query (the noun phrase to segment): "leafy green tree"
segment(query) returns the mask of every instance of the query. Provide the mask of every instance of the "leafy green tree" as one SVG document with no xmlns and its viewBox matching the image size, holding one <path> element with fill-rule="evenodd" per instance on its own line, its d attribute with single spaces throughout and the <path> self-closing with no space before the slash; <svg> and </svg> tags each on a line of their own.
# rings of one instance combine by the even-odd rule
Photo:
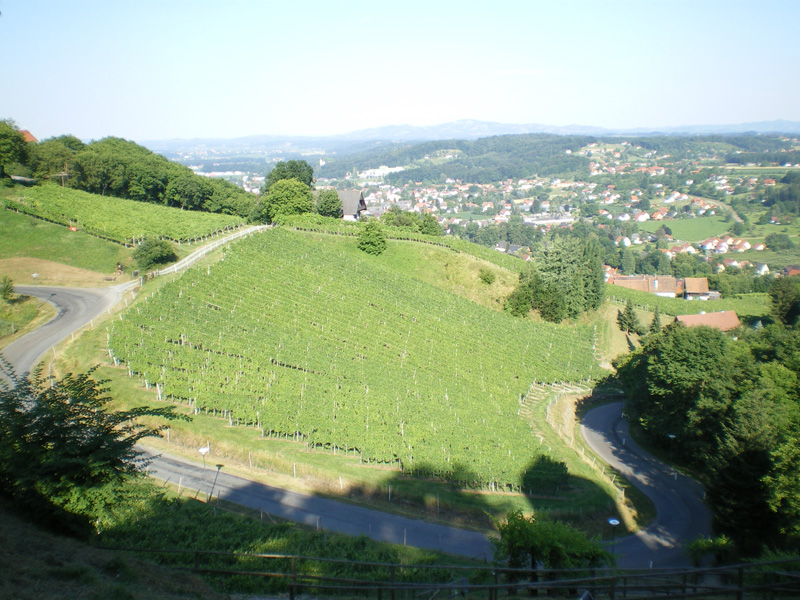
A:
<svg viewBox="0 0 800 600">
<path fill-rule="evenodd" d="M 10 120 L 0 120 L 0 178 L 6 177 L 6 169 L 13 164 L 22 162 L 26 156 L 26 143 L 22 134 L 18 131 L 15 123 Z"/>
<path fill-rule="evenodd" d="M 55 382 L 43 380 L 37 375 L 31 380 L 15 374 L 5 363 L 2 367 L 10 379 L 13 387 L 0 387 L 0 493 L 24 509 L 38 521 L 47 522 L 65 509 L 82 515 L 83 525 L 73 528 L 85 531 L 88 521 L 113 495 L 113 489 L 127 479 L 139 474 L 142 461 L 135 445 L 144 438 L 156 435 L 164 426 L 145 426 L 139 421 L 144 418 L 157 417 L 169 419 L 180 418 L 172 407 L 162 408 L 139 407 L 124 411 L 107 410 L 111 401 L 103 382 L 92 379 L 92 371 L 77 375 L 69 374 Z"/>
<path fill-rule="evenodd" d="M 190 173 L 183 173 L 170 179 L 166 187 L 164 194 L 164 203 L 170 206 L 179 206 L 184 209 L 193 210 L 200 210 L 208 201 L 211 197 L 214 191 L 212 185 L 209 180 Z"/>
<path fill-rule="evenodd" d="M 149 269 L 157 265 L 166 264 L 178 259 L 171 244 L 165 240 L 151 239 L 146 239 L 133 251 L 133 257 L 140 269 L 145 270 Z"/>
<path fill-rule="evenodd" d="M 265 194 L 269 192 L 274 184 L 282 180 L 294 179 L 302 183 L 308 188 L 312 188 L 314 179 L 314 172 L 312 167 L 304 160 L 290 160 L 277 163 L 267 176 L 261 192 Z"/>
<path fill-rule="evenodd" d="M 58 138 L 54 138 L 35 144 L 29 144 L 29 162 L 34 177 L 39 180 L 52 179 L 60 183 L 62 179 L 55 176 L 59 173 L 67 173 L 63 183 L 72 187 L 75 173 L 75 155 L 86 146 L 79 140 L 73 136 L 62 136 Z"/>
<path fill-rule="evenodd" d="M 547 242 L 538 253 L 529 270 L 521 274 L 518 286 L 506 301 L 506 310 L 517 316 L 524 316 L 532 307 L 545 319 L 556 323 L 566 318 L 576 318 L 584 312 L 598 308 L 602 302 L 604 291 L 602 264 L 602 247 L 596 240 L 567 236 L 556 236 Z"/>
<path fill-rule="evenodd" d="M 419 230 L 421 234 L 436 236 L 443 236 L 443 230 L 434 216 L 426 213 L 420 219 Z"/>
<path fill-rule="evenodd" d="M 4 275 L 0 281 L 0 299 L 6 302 L 10 302 L 12 300 L 14 287 L 13 281 L 10 276 Z"/>
<path fill-rule="evenodd" d="M 316 212 L 322 216 L 337 218 L 342 217 L 342 203 L 336 190 L 323 190 L 318 193 L 316 208 Z"/>
<path fill-rule="evenodd" d="M 282 179 L 273 184 L 261 203 L 255 206 L 251 217 L 260 222 L 273 222 L 282 215 L 292 215 L 313 212 L 313 197 L 310 187 L 295 179 Z"/>
<path fill-rule="evenodd" d="M 654 442 L 669 448 L 668 433 L 676 436 L 678 456 L 689 464 L 704 464 L 717 450 L 717 440 L 723 438 L 731 427 L 733 402 L 757 376 L 747 348 L 733 342 L 721 331 L 707 327 L 687 327 L 677 323 L 668 325 L 659 335 L 648 337 L 644 345 L 636 352 L 621 359 L 617 365 L 618 375 L 629 399 L 629 414 L 654 436 Z"/>
<path fill-rule="evenodd" d="M 621 263 L 622 269 L 625 275 L 631 275 L 635 274 L 636 270 L 636 256 L 634 252 L 631 248 L 625 248 L 622 253 L 622 261 Z"/>
<path fill-rule="evenodd" d="M 765 237 L 765 243 L 767 247 L 774 251 L 785 250 L 793 248 L 794 244 L 789 236 L 784 233 L 771 233 Z"/>
<path fill-rule="evenodd" d="M 493 539 L 495 547 L 495 560 L 508 561 L 508 566 L 514 568 L 536 567 L 540 564 L 549 569 L 560 569 L 607 566 L 614 563 L 614 557 L 603 549 L 598 538 L 590 539 L 583 533 L 569 524 L 544 518 L 536 518 L 532 515 L 526 517 L 519 509 L 507 513 L 505 520 L 496 523 L 500 537 Z"/>
<path fill-rule="evenodd" d="M 367 253 L 373 255 L 380 255 L 386 250 L 387 244 L 386 238 L 380 225 L 377 220 L 368 220 L 362 229 L 358 239 L 358 248 Z"/>
</svg>

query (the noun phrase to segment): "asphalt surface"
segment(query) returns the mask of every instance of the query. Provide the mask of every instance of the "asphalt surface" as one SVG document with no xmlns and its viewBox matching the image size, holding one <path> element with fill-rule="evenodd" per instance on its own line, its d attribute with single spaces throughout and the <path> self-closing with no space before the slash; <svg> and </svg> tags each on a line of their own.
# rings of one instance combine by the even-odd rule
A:
<svg viewBox="0 0 800 600">
<path fill-rule="evenodd" d="M 52 304 L 57 310 L 56 316 L 48 322 L 34 331 L 16 340 L 7 346 L 0 352 L 13 366 L 18 376 L 28 373 L 42 360 L 43 356 L 62 340 L 91 322 L 119 302 L 125 289 L 137 282 L 106 288 L 82 288 L 31 286 L 15 286 L 14 291 L 19 294 L 37 297 Z"/>
<path fill-rule="evenodd" d="M 217 469 L 212 450 L 207 457 L 205 466 L 166 454 L 155 456 L 146 452 L 153 460 L 148 469 L 148 475 L 191 490 L 197 490 L 198 496 L 207 500 L 219 498 L 260 512 L 263 518 L 277 517 L 320 529 L 352 535 L 365 535 L 375 540 L 439 551 L 484 560 L 491 560 L 493 553 L 492 545 L 483 533 L 441 525 L 269 486 L 226 473 L 224 467 Z"/>
<path fill-rule="evenodd" d="M 646 452 L 631 439 L 627 423 L 622 418 L 623 402 L 618 402 L 597 407 L 586 414 L 581 426 L 581 432 L 585 440 L 602 459 L 616 469 L 653 501 L 658 515 L 649 526 L 635 534 L 618 539 L 613 546 L 619 566 L 628 568 L 651 567 L 670 567 L 691 566 L 684 550 L 686 544 L 701 535 L 711 535 L 711 513 L 704 501 L 704 491 L 698 483 L 657 460 Z"/>
<path fill-rule="evenodd" d="M 218 497 L 264 513 L 322 529 L 354 535 L 366 535 L 374 539 L 477 558 L 492 558 L 491 545 L 484 534 L 403 517 L 335 501 L 272 487 L 226 473 L 223 466 L 218 472 L 211 453 L 205 466 L 169 455 L 155 457 L 149 468 L 149 474 L 208 496 Z M 622 403 L 614 403 L 591 410 L 586 416 L 581 427 L 582 435 L 597 454 L 639 488 L 656 504 L 657 516 L 651 525 L 638 533 L 615 540 L 613 547 L 619 566 L 627 568 L 672 567 L 689 565 L 682 548 L 698 535 L 710 533 L 711 515 L 703 500 L 703 492 L 699 484 L 654 459 L 631 440 L 626 423 L 621 419 Z M 101 289 L 24 286 L 15 286 L 15 292 L 41 298 L 53 304 L 58 312 L 56 317 L 35 331 L 8 345 L 2 352 L 18 374 L 27 373 L 59 342 L 111 309 L 133 283 Z"/>
</svg>

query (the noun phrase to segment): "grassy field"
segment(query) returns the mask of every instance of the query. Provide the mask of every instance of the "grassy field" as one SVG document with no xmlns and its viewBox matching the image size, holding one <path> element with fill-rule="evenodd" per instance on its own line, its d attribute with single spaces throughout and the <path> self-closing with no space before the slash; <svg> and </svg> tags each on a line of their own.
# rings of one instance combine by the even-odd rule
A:
<svg viewBox="0 0 800 600">
<path fill-rule="evenodd" d="M 721 235 L 727 232 L 732 223 L 726 221 L 724 217 L 716 216 L 704 217 L 689 218 L 661 221 L 655 221 L 651 220 L 639 224 L 639 230 L 654 233 L 663 225 L 669 228 L 672 232 L 672 236 L 676 241 L 697 242 L 712 237 Z"/>
<path fill-rule="evenodd" d="M 118 244 L 81 233 L 71 231 L 65 226 L 54 224 L 8 210 L 1 210 L 0 215 L 0 259 L 34 259 L 68 266 L 72 269 L 99 274 L 115 274 L 117 263 L 121 263 L 128 271 L 133 266 L 132 251 Z M 25 282 L 31 282 L 30 272 L 25 272 Z M 0 262 L 0 273 L 5 270 Z M 11 276 L 17 280 L 22 278 Z"/>
<path fill-rule="evenodd" d="M 16 295 L 10 303 L 0 301 L 0 349 L 13 341 L 47 322 L 57 314 L 52 304 L 42 302 L 40 299 Z"/>
</svg>

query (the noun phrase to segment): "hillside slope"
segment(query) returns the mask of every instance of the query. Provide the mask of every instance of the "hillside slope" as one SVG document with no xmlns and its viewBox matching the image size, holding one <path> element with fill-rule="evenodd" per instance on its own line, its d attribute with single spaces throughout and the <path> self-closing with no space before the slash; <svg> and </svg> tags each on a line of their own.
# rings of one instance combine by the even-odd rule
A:
<svg viewBox="0 0 800 600">
<path fill-rule="evenodd" d="M 510 318 L 399 272 L 392 264 L 392 245 L 382 257 L 370 257 L 355 249 L 356 239 L 330 236 L 327 244 L 290 230 L 276 229 L 231 247 L 223 261 L 201 270 L 192 270 L 113 323 L 110 342 L 112 353 L 167 397 L 190 403 L 197 409 L 225 412 L 231 423 L 253 425 L 268 434 L 357 453 L 364 461 L 397 464 L 405 471 L 438 476 L 481 487 L 518 489 L 538 452 L 530 427 L 519 416 L 520 401 L 534 381 L 581 380 L 597 374 L 591 327 L 560 326 Z"/>
</svg>

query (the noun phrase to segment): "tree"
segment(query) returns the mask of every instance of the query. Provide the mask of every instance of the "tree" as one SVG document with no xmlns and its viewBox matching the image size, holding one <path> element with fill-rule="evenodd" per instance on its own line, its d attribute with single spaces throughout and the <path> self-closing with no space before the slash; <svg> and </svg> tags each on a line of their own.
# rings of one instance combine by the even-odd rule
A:
<svg viewBox="0 0 800 600">
<path fill-rule="evenodd" d="M 171 244 L 165 240 L 151 239 L 146 239 L 133 251 L 133 257 L 140 269 L 145 270 L 157 265 L 166 264 L 178 259 Z"/>
<path fill-rule="evenodd" d="M 768 292 L 771 300 L 773 313 L 779 321 L 785 325 L 792 325 L 796 323 L 800 314 L 800 276 L 791 276 L 793 277 L 779 278 L 775 279 L 771 285 Z"/>
<path fill-rule="evenodd" d="M 212 196 L 214 190 L 210 181 L 204 178 L 199 177 L 192 173 L 186 173 L 170 178 L 164 193 L 164 203 L 170 206 L 179 206 L 184 209 L 191 210 L 200 210 Z"/>
<path fill-rule="evenodd" d="M 765 243 L 767 247 L 774 251 L 790 249 L 794 247 L 794 244 L 788 235 L 784 233 L 771 233 L 765 237 Z"/>
<path fill-rule="evenodd" d="M 305 160 L 290 160 L 277 163 L 274 168 L 270 171 L 266 178 L 262 193 L 268 193 L 274 184 L 282 180 L 295 179 L 303 184 L 310 189 L 313 187 L 314 175 L 313 169 Z"/>
<path fill-rule="evenodd" d="M 656 334 L 660 333 L 662 327 L 660 315 L 660 310 L 658 305 L 656 305 L 654 311 L 652 320 L 649 329 L 649 334 Z"/>
<path fill-rule="evenodd" d="M 628 298 L 624 311 L 618 312 L 618 324 L 621 330 L 627 334 L 632 333 L 640 334 L 642 331 L 642 327 L 634 310 L 632 300 Z"/>
<path fill-rule="evenodd" d="M 342 218 L 342 203 L 336 190 L 323 190 L 318 193 L 316 208 L 316 212 L 323 216 L 337 218 Z"/>
<path fill-rule="evenodd" d="M 441 227 L 436 219 L 433 215 L 426 213 L 420 219 L 419 230 L 421 234 L 436 236 L 442 236 L 443 232 Z"/>
<path fill-rule="evenodd" d="M 172 407 L 164 408 L 139 407 L 124 411 L 110 411 L 107 406 L 111 401 L 103 382 L 92 379 L 92 371 L 77 375 L 69 374 L 54 382 L 44 380 L 37 375 L 31 380 L 15 374 L 6 363 L 0 367 L 7 374 L 13 387 L 0 386 L 0 494 L 11 499 L 38 521 L 52 521 L 53 515 L 67 509 L 82 516 L 83 523 L 72 529 L 86 531 L 87 520 L 108 500 L 109 490 L 131 477 L 138 475 L 143 462 L 135 446 L 140 440 L 157 434 L 164 426 L 145 426 L 139 421 L 143 418 L 156 417 L 170 419 L 181 418 Z"/>
<path fill-rule="evenodd" d="M 21 162 L 24 160 L 26 153 L 26 143 L 22 134 L 18 131 L 14 122 L 10 120 L 0 120 L 0 178 L 6 177 L 6 169 L 13 164 Z"/>
<path fill-rule="evenodd" d="M 358 239 L 358 248 L 366 253 L 377 256 L 383 253 L 387 246 L 387 240 L 377 220 L 369 220 L 362 229 Z"/>
<path fill-rule="evenodd" d="M 496 280 L 496 276 L 494 272 L 488 268 L 482 267 L 479 272 L 479 278 L 483 283 L 487 285 L 491 285 Z"/>
<path fill-rule="evenodd" d="M 13 280 L 9 276 L 5 275 L 0 280 L 0 299 L 6 302 L 10 302 L 12 300 L 14 287 Z"/>
<path fill-rule="evenodd" d="M 536 518 L 532 515 L 526 517 L 519 509 L 507 513 L 505 520 L 497 523 L 499 537 L 493 540 L 495 547 L 495 560 L 508 560 L 508 566 L 512 568 L 536 567 L 539 563 L 549 569 L 562 569 L 605 566 L 613 564 L 614 560 L 613 556 L 603 549 L 598 538 L 590 539 L 583 533 L 569 524 L 544 518 Z"/>
<path fill-rule="evenodd" d="M 636 270 L 636 256 L 631 248 L 625 248 L 622 254 L 622 259 L 621 263 L 622 269 L 625 275 L 633 275 Z"/>
<path fill-rule="evenodd" d="M 313 212 L 313 196 L 309 187 L 296 179 L 282 179 L 272 185 L 269 192 L 261 203 L 254 207 L 254 212 L 251 216 L 255 216 L 254 220 L 262 222 L 272 222 L 282 215 L 292 215 Z"/>
<path fill-rule="evenodd" d="M 602 265 L 602 246 L 595 240 L 569 236 L 556 236 L 547 242 L 538 253 L 529 270 L 521 274 L 518 286 L 506 301 L 505 309 L 517 316 L 525 316 L 531 307 L 538 311 L 543 319 L 557 323 L 565 318 L 576 318 L 585 311 L 594 310 L 602 303 L 604 292 Z M 525 305 L 529 299 L 531 304 Z"/>
</svg>

